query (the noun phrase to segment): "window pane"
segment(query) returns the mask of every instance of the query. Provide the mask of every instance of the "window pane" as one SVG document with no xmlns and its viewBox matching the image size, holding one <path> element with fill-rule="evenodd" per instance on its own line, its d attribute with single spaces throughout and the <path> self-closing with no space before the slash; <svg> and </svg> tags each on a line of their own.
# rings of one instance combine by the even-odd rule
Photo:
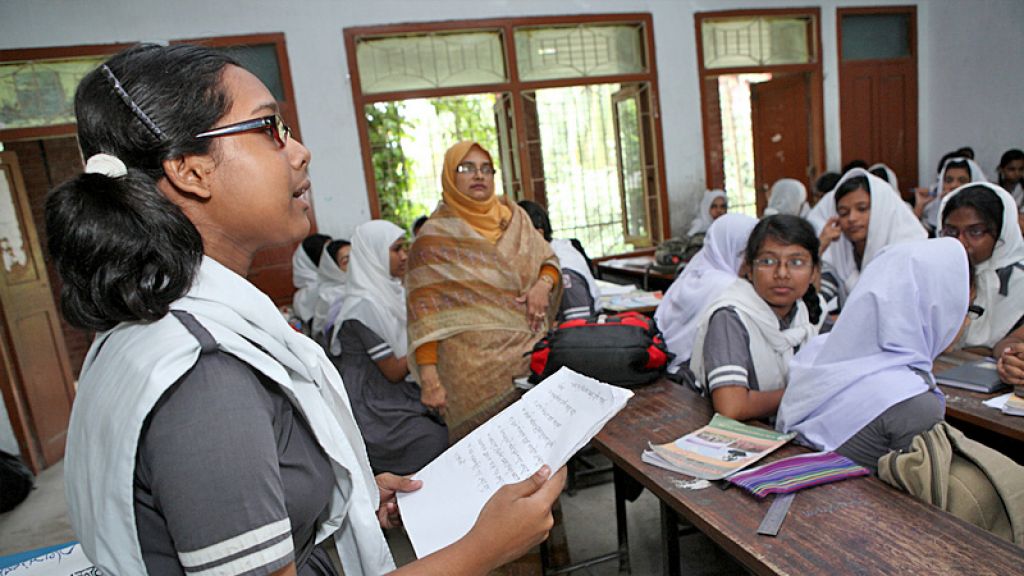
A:
<svg viewBox="0 0 1024 576">
<path fill-rule="evenodd" d="M 815 61 L 811 42 L 813 30 L 811 17 L 742 17 L 738 18 L 707 19 L 702 22 L 702 37 L 704 64 L 706 69 L 809 63 Z"/>
<path fill-rule="evenodd" d="M 842 56 L 844 61 L 875 59 L 886 59 L 906 57 L 910 56 L 910 14 L 871 14 L 869 15 L 846 15 L 841 18 Z"/>
<path fill-rule="evenodd" d="M 466 33 L 431 34 L 412 36 L 358 39 L 356 49 L 361 89 L 364 94 L 499 83 L 506 82 L 507 78 L 502 40 L 500 32 L 470 32 Z"/>
<path fill-rule="evenodd" d="M 286 101 L 277 54 L 277 48 L 275 44 L 264 44 L 261 45 L 236 46 L 221 48 L 261 80 L 268 88 L 277 101 Z"/>
<path fill-rule="evenodd" d="M 520 28 L 515 31 L 516 53 L 520 79 L 526 81 L 597 76 L 646 72 L 646 59 L 644 54 L 643 27 L 639 25 L 583 25 L 568 27 L 544 28 Z"/>
<path fill-rule="evenodd" d="M 84 76 L 103 62 L 108 56 L 93 56 L 85 58 L 15 62 L 0 64 L 0 129 L 12 129 L 48 126 L 74 123 L 74 95 L 78 84 Z"/>
</svg>

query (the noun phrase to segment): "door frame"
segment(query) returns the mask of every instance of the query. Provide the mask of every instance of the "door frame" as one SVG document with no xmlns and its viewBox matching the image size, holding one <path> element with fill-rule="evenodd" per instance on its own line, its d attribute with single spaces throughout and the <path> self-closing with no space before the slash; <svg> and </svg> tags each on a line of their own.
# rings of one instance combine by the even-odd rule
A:
<svg viewBox="0 0 1024 576">
<path fill-rule="evenodd" d="M 823 81 L 821 34 L 821 11 L 819 7 L 800 8 L 759 9 L 700 12 L 694 13 L 695 37 L 697 52 L 698 80 L 700 90 L 702 127 L 704 147 L 705 179 L 707 189 L 724 189 L 724 172 L 721 163 L 713 163 L 712 158 L 721 156 L 721 133 L 715 138 L 712 130 L 719 120 L 711 118 L 711 95 L 708 88 L 709 81 L 723 75 L 754 73 L 786 74 L 803 72 L 809 74 L 811 160 L 814 173 L 805 175 L 811 184 L 826 168 L 825 149 Z M 705 19 L 757 16 L 787 16 L 810 17 L 813 23 L 810 29 L 812 36 L 808 45 L 813 51 L 813 58 L 811 63 L 767 66 L 751 66 L 708 69 L 704 66 L 702 26 Z M 717 102 L 717 91 L 713 96 Z"/>
</svg>

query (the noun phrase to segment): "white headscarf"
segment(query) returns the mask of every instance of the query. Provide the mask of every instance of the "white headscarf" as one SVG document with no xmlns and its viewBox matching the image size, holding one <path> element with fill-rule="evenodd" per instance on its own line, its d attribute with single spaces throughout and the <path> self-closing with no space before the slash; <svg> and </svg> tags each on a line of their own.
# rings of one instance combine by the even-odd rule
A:
<svg viewBox="0 0 1024 576">
<path fill-rule="evenodd" d="M 297 289 L 293 297 L 293 310 L 296 316 L 305 322 L 313 317 L 318 296 L 317 283 L 318 283 L 317 266 L 305 251 L 304 246 L 300 243 L 293 255 L 292 262 L 293 284 Z"/>
<path fill-rule="evenodd" d="M 967 184 L 952 191 L 942 199 L 940 215 L 945 212 L 945 207 L 953 197 L 972 187 L 982 187 L 988 189 L 1000 199 L 1004 208 L 1000 235 L 995 244 L 991 257 L 975 265 L 975 296 L 974 303 L 984 308 L 984 313 L 972 322 L 964 340 L 964 347 L 979 346 L 991 347 L 1007 335 L 1016 323 L 1024 314 L 1024 267 L 1024 241 L 1018 224 L 1016 206 L 1011 196 L 998 185 L 984 182 Z M 999 276 L 1005 276 L 1005 290 L 1003 281 Z"/>
<path fill-rule="evenodd" d="M 404 289 L 401 280 L 390 275 L 390 248 L 396 240 L 405 236 L 404 230 L 388 221 L 375 220 L 359 225 L 353 235 L 349 266 L 348 281 L 343 303 L 337 316 L 330 339 L 331 352 L 336 355 L 341 352 L 337 336 L 343 321 L 351 319 L 358 320 L 390 345 L 396 357 L 406 357 L 408 348 L 406 303 Z"/>
<path fill-rule="evenodd" d="M 676 355 L 670 368 L 674 370 L 691 358 L 694 338 L 701 314 L 708 305 L 736 281 L 749 235 L 757 223 L 756 219 L 746 215 L 736 213 L 724 215 L 713 222 L 707 232 L 703 247 L 688 263 L 681 274 L 672 284 L 655 312 L 655 319 L 670 352 Z"/>
<path fill-rule="evenodd" d="M 937 239 L 903 243 L 885 248 L 865 270 L 863 278 L 851 295 L 844 311 L 829 334 L 817 337 L 794 357 L 790 366 L 789 383 L 779 408 L 775 427 L 784 432 L 797 431 L 804 442 L 819 450 L 829 451 L 836 449 L 891 406 L 928 390 L 931 386 L 913 369 L 930 374 L 933 360 L 953 341 L 966 315 L 968 303 L 968 267 L 966 253 L 956 240 Z"/>
<path fill-rule="evenodd" d="M 835 187 L 821 197 L 815 206 L 806 214 L 805 219 L 813 225 L 816 234 L 820 236 L 827 221 L 836 215 L 834 198 L 835 192 Z"/>
<path fill-rule="evenodd" d="M 863 169 L 857 168 L 849 171 L 842 177 L 837 185 L 837 189 L 849 179 L 862 176 L 867 178 L 871 203 L 866 245 L 859 270 L 855 259 L 853 243 L 844 235 L 832 243 L 822 256 L 823 266 L 827 266 L 836 274 L 840 293 L 844 295 L 849 294 L 858 281 L 862 269 L 866 267 L 881 249 L 888 245 L 927 238 L 927 234 L 911 210 L 899 197 L 886 182 Z M 827 199 L 832 205 L 832 210 L 836 209 L 835 194 Z"/>
<path fill-rule="evenodd" d="M 897 194 L 899 195 L 898 179 L 894 171 L 890 167 L 883 163 L 876 163 L 868 168 L 869 173 L 881 168 L 885 172 L 886 176 L 884 179 Z"/>
<path fill-rule="evenodd" d="M 710 214 L 710 209 L 715 199 L 721 197 L 727 200 L 726 194 L 723 190 L 717 189 L 705 191 L 699 207 L 698 212 L 688 232 L 688 236 L 692 236 L 699 233 L 705 233 L 713 220 Z"/>
<path fill-rule="evenodd" d="M 324 247 L 318 270 L 318 298 L 314 313 L 312 324 L 312 333 L 319 337 L 334 319 L 330 315 L 331 308 L 336 302 L 344 297 L 346 289 L 345 285 L 348 280 L 348 273 L 340 268 L 327 249 L 329 244 Z"/>
<path fill-rule="evenodd" d="M 922 212 L 922 221 L 933 230 L 937 230 L 939 226 L 939 222 L 940 202 L 936 201 L 944 199 L 943 188 L 943 184 L 945 173 L 949 164 L 954 163 L 967 163 L 969 169 L 970 183 L 987 182 L 986 178 L 979 165 L 969 158 L 961 157 L 948 158 L 939 172 L 935 187 L 937 191 L 938 197 L 927 205 Z"/>
<path fill-rule="evenodd" d="M 788 214 L 796 216 L 804 216 L 811 210 L 806 200 L 806 188 L 803 183 L 798 180 L 790 178 L 783 178 L 775 182 L 772 186 L 768 204 L 764 211 L 764 217 L 776 214 Z"/>
<path fill-rule="evenodd" d="M 595 308 L 600 307 L 600 290 L 586 261 L 582 254 L 574 247 L 570 241 L 565 239 L 553 238 L 550 243 L 553 250 L 560 263 L 561 268 L 571 270 L 583 277 L 587 283 L 588 290 L 594 302 Z"/>
</svg>

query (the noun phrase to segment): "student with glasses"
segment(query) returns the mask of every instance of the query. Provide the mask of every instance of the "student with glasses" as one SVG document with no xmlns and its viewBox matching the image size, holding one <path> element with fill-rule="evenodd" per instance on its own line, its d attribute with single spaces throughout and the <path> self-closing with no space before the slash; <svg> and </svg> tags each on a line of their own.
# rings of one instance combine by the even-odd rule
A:
<svg viewBox="0 0 1024 576">
<path fill-rule="evenodd" d="M 1024 239 L 1017 223 L 1016 205 L 1009 193 L 997 185 L 989 183 L 972 183 L 956 189 L 942 200 L 940 236 L 960 240 L 976 273 L 976 293 L 973 303 L 984 309 L 984 313 L 972 323 L 957 346 L 997 357 L 1001 376 L 1005 381 L 1016 384 L 1024 384 Z"/>
<path fill-rule="evenodd" d="M 823 243 L 827 246 L 822 253 L 821 291 L 832 311 L 841 311 L 847 297 L 859 280 L 862 271 L 882 248 L 891 244 L 927 238 L 927 234 L 911 210 L 887 182 L 860 168 L 855 168 L 844 174 L 831 198 L 826 197 L 822 202 L 828 202 L 833 215 L 826 226 Z M 827 232 L 832 229 L 836 230 L 830 237 Z"/>
<path fill-rule="evenodd" d="M 418 483 L 394 475 L 373 476 L 340 376 L 318 345 L 289 326 L 269 297 L 245 280 L 255 254 L 265 248 L 296 243 L 309 233 L 309 150 L 290 136 L 268 88 L 225 54 L 203 47 L 139 45 L 116 55 L 82 79 L 75 100 L 79 144 L 87 161 L 85 171 L 50 192 L 46 207 L 47 246 L 63 280 L 61 309 L 71 324 L 98 332 L 81 373 L 66 444 L 65 480 L 70 519 L 88 557 L 106 574 L 332 574 L 336 573 L 319 542 L 333 540 L 348 576 L 380 574 L 395 568 L 381 529 L 399 522 L 394 492 L 418 488 Z M 523 482 L 502 488 L 482 512 L 475 527 L 461 541 L 398 571 L 417 574 L 483 574 L 525 552 L 542 540 L 551 522 L 550 507 L 563 485 L 564 473 L 547 480 L 547 468 Z"/>
<path fill-rule="evenodd" d="M 731 418 L 744 420 L 774 416 L 787 382 L 789 361 L 797 350 L 819 332 L 823 320 L 821 299 L 813 285 L 819 272 L 818 240 L 813 228 L 805 219 L 791 215 L 774 215 L 762 219 L 754 228 L 746 245 L 741 276 L 731 285 L 702 313 L 694 341 L 690 363 L 698 387 L 711 398 L 715 411 Z"/>
<path fill-rule="evenodd" d="M 561 298 L 559 262 L 553 251 L 524 210 L 504 196 L 495 195 L 495 169 L 490 154 L 476 142 L 459 142 L 446 151 L 442 175 L 442 200 L 419 233 L 410 250 L 406 280 L 411 369 L 421 387 L 423 404 L 444 414 L 453 443 L 519 397 L 513 379 L 529 374 L 527 353 L 553 320 Z"/>
</svg>

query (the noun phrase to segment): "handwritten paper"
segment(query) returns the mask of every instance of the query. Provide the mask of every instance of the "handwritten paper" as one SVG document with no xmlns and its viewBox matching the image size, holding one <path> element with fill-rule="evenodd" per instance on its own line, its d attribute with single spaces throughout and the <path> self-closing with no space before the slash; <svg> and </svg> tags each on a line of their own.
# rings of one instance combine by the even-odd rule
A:
<svg viewBox="0 0 1024 576">
<path fill-rule="evenodd" d="M 602 428 L 604 424 L 624 407 L 633 392 L 596 381 L 566 368 L 562 368 L 530 390 L 518 401 L 475 430 L 412 477 L 423 481 L 423 487 L 415 492 L 398 494 L 398 501 L 404 523 L 417 556 L 423 557 L 456 541 L 468 533 L 486 502 L 501 486 L 524 480 L 546 463 L 554 471 L 560 468 Z"/>
<path fill-rule="evenodd" d="M 0 576 L 95 576 L 101 574 L 86 557 L 80 545 L 76 541 L 63 545 L 37 551 L 30 558 L 22 559 L 11 565 L 4 565 L 2 557 L 0 560 Z"/>
</svg>

